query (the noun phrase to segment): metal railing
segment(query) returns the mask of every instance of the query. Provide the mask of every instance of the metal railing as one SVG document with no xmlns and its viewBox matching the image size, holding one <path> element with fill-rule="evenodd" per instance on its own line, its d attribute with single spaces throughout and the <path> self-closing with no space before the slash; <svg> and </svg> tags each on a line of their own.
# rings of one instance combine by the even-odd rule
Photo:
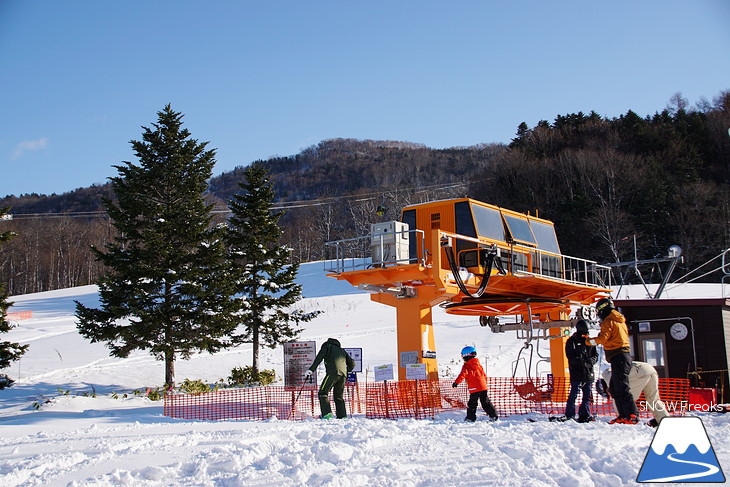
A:
<svg viewBox="0 0 730 487">
<path fill-rule="evenodd" d="M 612 284 L 611 274 L 611 268 L 586 259 L 548 252 L 532 248 L 525 248 L 521 246 L 514 246 L 512 251 L 532 255 L 532 270 L 526 269 L 515 271 L 515 275 L 531 275 L 556 279 L 568 283 L 595 287 L 610 288 Z M 560 265 L 549 265 L 551 263 Z"/>
<path fill-rule="evenodd" d="M 334 273 L 338 273 L 375 268 L 379 268 L 420 263 L 425 266 L 425 233 L 421 230 L 410 230 L 399 232 L 371 235 L 329 242 L 325 243 L 324 271 Z M 398 243 L 404 235 L 408 236 L 408 244 Z M 414 256 L 411 256 L 411 249 L 415 244 Z"/>
<path fill-rule="evenodd" d="M 418 263 L 425 266 L 428 262 L 425 232 L 421 230 L 409 230 L 347 239 L 325 243 L 325 256 L 332 256 L 324 260 L 324 271 L 335 273 Z M 516 244 L 496 243 L 503 266 L 510 273 L 517 276 L 538 276 L 568 283 L 592 287 L 611 288 L 611 268 L 586 259 L 558 254 Z M 482 249 L 495 244 L 485 242 L 480 239 L 441 231 L 441 234 L 454 240 L 469 243 L 466 251 Z M 397 243 L 404 234 L 408 234 L 408 244 Z"/>
</svg>

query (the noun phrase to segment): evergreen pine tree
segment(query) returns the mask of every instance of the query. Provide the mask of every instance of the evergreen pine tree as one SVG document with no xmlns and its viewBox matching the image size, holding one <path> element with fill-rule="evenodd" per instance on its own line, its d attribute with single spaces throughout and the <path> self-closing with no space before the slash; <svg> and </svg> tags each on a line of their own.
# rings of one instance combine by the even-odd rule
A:
<svg viewBox="0 0 730 487">
<path fill-rule="evenodd" d="M 229 221 L 228 242 L 234 268 L 238 270 L 235 277 L 237 290 L 236 304 L 243 333 L 237 336 L 239 342 L 251 342 L 253 346 L 252 370 L 256 376 L 259 371 L 259 352 L 261 345 L 271 348 L 295 338 L 299 333 L 298 325 L 315 317 L 319 312 L 306 313 L 301 310 L 291 308 L 301 297 L 301 286 L 295 282 L 299 267 L 298 263 L 287 265 L 291 255 L 291 248 L 280 245 L 279 240 L 283 232 L 277 223 L 283 212 L 272 212 L 274 192 L 265 167 L 259 163 L 255 163 L 244 170 L 245 182 L 238 185 L 244 191 L 234 195 L 229 204 L 232 215 Z"/>
<path fill-rule="evenodd" d="M 19 359 L 28 349 L 28 345 L 21 345 L 17 343 L 6 341 L 0 341 L 0 369 L 8 367 L 12 361 Z M 8 299 L 8 294 L 5 289 L 4 285 L 0 284 L 0 334 L 8 332 L 12 327 L 10 323 L 6 320 L 8 308 L 13 304 Z M 0 243 L 7 241 L 15 234 L 10 231 L 0 232 Z M 0 221 L 7 213 L 7 208 L 0 208 Z"/>
<path fill-rule="evenodd" d="M 135 350 L 146 350 L 165 363 L 165 385 L 174 386 L 174 364 L 177 357 L 188 358 L 192 353 L 200 351 L 216 352 L 233 344 L 230 337 L 237 325 L 231 314 L 232 288 L 228 279 L 228 265 L 223 228 L 211 227 L 211 205 L 207 204 L 203 196 L 215 162 L 215 150 L 206 150 L 207 143 L 198 143 L 182 125 L 182 113 L 174 112 L 168 104 L 158 115 L 158 122 L 151 128 L 143 127 L 143 141 L 130 141 L 140 164 L 126 163 L 116 167 L 120 176 L 110 178 L 116 199 L 103 202 L 119 235 L 102 250 L 95 249 L 96 257 L 109 269 L 99 282 L 101 308 L 93 309 L 76 302 L 79 332 L 93 342 L 106 342 L 112 356 L 125 357 Z"/>
</svg>

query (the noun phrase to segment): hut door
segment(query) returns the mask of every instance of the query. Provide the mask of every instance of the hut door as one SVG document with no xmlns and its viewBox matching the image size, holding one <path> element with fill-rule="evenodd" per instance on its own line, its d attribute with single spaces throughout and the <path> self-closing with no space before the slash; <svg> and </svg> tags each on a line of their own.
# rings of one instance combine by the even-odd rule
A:
<svg viewBox="0 0 730 487">
<path fill-rule="evenodd" d="M 639 347 L 641 356 L 641 360 L 650 364 L 655 367 L 658 373 L 659 377 L 668 377 L 665 337 L 664 334 L 642 334 L 638 336 L 639 342 Z"/>
</svg>

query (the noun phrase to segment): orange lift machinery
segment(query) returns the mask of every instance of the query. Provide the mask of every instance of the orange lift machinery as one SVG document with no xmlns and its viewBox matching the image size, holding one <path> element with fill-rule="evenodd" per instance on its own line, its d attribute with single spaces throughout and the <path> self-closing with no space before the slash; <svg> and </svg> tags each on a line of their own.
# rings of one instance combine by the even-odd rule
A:
<svg viewBox="0 0 730 487">
<path fill-rule="evenodd" d="M 327 243 L 328 251 L 334 257 L 324 262 L 328 276 L 345 281 L 371 293 L 372 300 L 395 308 L 397 321 L 398 373 L 400 380 L 406 379 L 406 364 L 424 363 L 429 379 L 438 379 L 436 352 L 432 322 L 432 307 L 439 305 L 449 314 L 476 316 L 482 326 L 489 326 L 493 332 L 517 331 L 517 337 L 526 341 L 526 348 L 532 339 L 550 339 L 551 372 L 555 378 L 568 375 L 563 346 L 569 333 L 571 309 L 575 309 L 578 317 L 595 321 L 594 302 L 610 293 L 610 269 L 590 261 L 561 254 L 552 222 L 471 199 L 462 198 L 411 205 L 402 209 L 401 220 L 372 224 L 370 236 Z"/>
</svg>

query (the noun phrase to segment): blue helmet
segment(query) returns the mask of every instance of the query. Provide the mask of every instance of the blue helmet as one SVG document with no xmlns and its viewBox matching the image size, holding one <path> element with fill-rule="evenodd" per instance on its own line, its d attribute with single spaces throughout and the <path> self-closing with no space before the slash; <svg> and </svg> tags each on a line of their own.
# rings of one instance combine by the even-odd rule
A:
<svg viewBox="0 0 730 487">
<path fill-rule="evenodd" d="M 462 357 L 471 356 L 475 356 L 477 355 L 477 351 L 475 347 L 471 346 L 465 346 L 461 351 L 461 353 Z"/>
</svg>

